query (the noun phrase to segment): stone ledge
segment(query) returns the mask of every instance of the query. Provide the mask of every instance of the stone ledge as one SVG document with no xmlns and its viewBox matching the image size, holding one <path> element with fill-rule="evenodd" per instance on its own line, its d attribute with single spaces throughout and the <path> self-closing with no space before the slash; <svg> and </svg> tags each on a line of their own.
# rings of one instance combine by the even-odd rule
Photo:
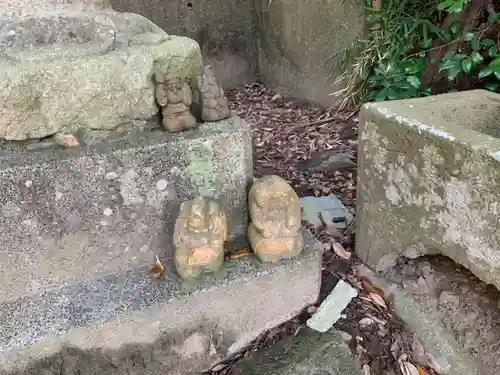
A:
<svg viewBox="0 0 500 375">
<path fill-rule="evenodd" d="M 1 30 L 0 44 L 0 101 L 3 105 L 0 111 L 0 138 L 11 140 L 21 140 L 45 137 L 61 131 L 71 132 L 81 129 L 101 129 L 108 130 L 131 124 L 136 120 L 148 120 L 159 112 L 154 93 L 153 74 L 158 71 L 185 78 L 190 82 L 202 71 L 202 59 L 200 47 L 196 41 L 186 37 L 170 36 L 152 22 L 137 14 L 110 11 L 78 12 L 66 10 L 58 13 L 48 13 L 44 16 L 4 18 L 5 28 Z"/>
<path fill-rule="evenodd" d="M 169 268 L 165 280 L 157 282 L 148 280 L 148 268 L 140 268 L 104 279 L 89 280 L 51 293 L 0 305 L 0 367 L 2 375 L 16 375 L 38 370 L 51 364 L 56 368 L 61 361 L 66 366 L 80 366 L 80 375 L 100 373 L 123 374 L 129 364 L 126 357 L 147 355 L 142 369 L 134 368 L 133 374 L 147 374 L 155 366 L 169 374 L 185 374 L 204 370 L 227 355 L 238 351 L 265 329 L 269 329 L 293 317 L 309 304 L 316 302 L 319 292 L 321 276 L 321 252 L 319 243 L 305 230 L 306 249 L 296 258 L 275 264 L 263 264 L 254 257 L 227 262 L 221 273 L 211 277 L 207 276 L 197 281 L 181 282 Z M 190 358 L 184 358 L 179 352 L 195 335 L 210 339 L 212 349 Z M 73 356 L 73 360 L 59 361 L 69 353 Z M 105 361 L 108 369 L 95 369 Z M 43 373 L 48 375 L 61 373 L 54 370 Z M 77 370 L 73 367 L 64 373 L 71 373 Z"/>
<path fill-rule="evenodd" d="M 156 131 L 88 138 L 85 146 L 77 149 L 65 150 L 58 147 L 30 151 L 24 146 L 12 145 L 3 149 L 0 154 L 0 303 L 78 282 L 151 265 L 156 253 L 163 261 L 171 256 L 171 241 L 174 224 L 181 202 L 200 194 L 219 198 L 224 202 L 229 223 L 230 244 L 235 247 L 245 245 L 248 218 L 247 191 L 252 179 L 251 127 L 237 117 L 218 122 L 202 124 L 198 129 L 174 135 L 161 131 Z"/>
</svg>

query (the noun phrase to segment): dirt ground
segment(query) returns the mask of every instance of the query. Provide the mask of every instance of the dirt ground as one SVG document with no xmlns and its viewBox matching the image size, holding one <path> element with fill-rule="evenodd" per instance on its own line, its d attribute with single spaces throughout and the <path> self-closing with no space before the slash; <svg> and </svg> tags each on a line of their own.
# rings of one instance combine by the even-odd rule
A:
<svg viewBox="0 0 500 375">
<path fill-rule="evenodd" d="M 284 178 L 293 186 L 300 196 L 319 196 L 336 194 L 351 212 L 355 215 L 357 140 L 358 120 L 356 112 L 340 113 L 297 99 L 283 99 L 280 95 L 259 84 L 254 84 L 227 92 L 232 111 L 252 123 L 254 135 L 254 157 L 255 175 L 277 174 Z M 391 296 L 386 296 L 366 279 L 361 278 L 354 272 L 352 267 L 361 263 L 354 253 L 354 231 L 352 226 L 343 231 L 332 229 L 328 222 L 317 228 L 304 223 L 308 228 L 324 244 L 322 285 L 318 305 L 332 290 L 341 278 L 358 289 L 359 294 L 344 311 L 344 317 L 337 322 L 336 328 L 346 332 L 353 355 L 358 359 L 366 374 L 401 374 L 401 367 L 409 366 L 411 371 L 420 371 L 419 375 L 436 374 L 431 364 L 412 364 L 411 355 L 412 347 L 419 346 L 412 341 L 417 340 L 391 310 Z M 220 375 L 231 374 L 231 364 L 239 359 L 295 333 L 316 309 L 312 306 L 297 317 L 265 333 L 253 342 L 247 350 L 224 364 L 220 364 L 208 373 Z"/>
<path fill-rule="evenodd" d="M 356 171 L 358 123 L 357 113 L 339 113 L 302 100 L 285 99 L 258 83 L 227 92 L 233 112 L 252 123 L 254 135 L 254 155 L 255 175 L 277 174 L 286 179 L 301 196 L 319 196 L 336 194 L 351 212 L 355 215 L 356 193 Z M 353 267 L 362 263 L 354 253 L 354 227 L 349 227 L 344 231 L 330 228 L 329 222 L 317 227 L 303 223 L 324 244 L 322 286 L 317 306 L 330 293 L 340 279 L 347 281 L 360 292 L 344 311 L 344 317 L 335 324 L 336 328 L 346 333 L 352 352 L 367 375 L 407 374 L 438 375 L 439 367 L 430 354 L 425 352 L 419 340 L 393 312 L 394 296 L 386 295 L 368 280 L 358 275 Z M 467 270 L 446 257 L 434 256 L 400 260 L 396 266 L 386 271 L 383 275 L 409 293 L 430 312 L 438 314 L 443 324 L 453 332 L 461 348 L 468 352 L 471 358 L 475 358 L 482 373 L 489 375 L 500 374 L 500 292 L 477 279 Z M 219 375 L 231 375 L 231 364 L 239 359 L 295 333 L 315 311 L 315 306 L 311 306 L 294 319 L 261 335 L 247 350 L 210 372 Z"/>
<path fill-rule="evenodd" d="M 469 271 L 448 258 L 441 256 L 427 256 L 411 260 L 400 260 L 397 265 L 383 273 L 386 278 L 398 284 L 427 310 L 439 316 L 444 326 L 452 331 L 461 349 L 468 353 L 470 358 L 476 359 L 476 363 L 482 374 L 491 375 L 500 373 L 500 308 L 500 293 L 496 288 L 481 281 Z"/>
</svg>

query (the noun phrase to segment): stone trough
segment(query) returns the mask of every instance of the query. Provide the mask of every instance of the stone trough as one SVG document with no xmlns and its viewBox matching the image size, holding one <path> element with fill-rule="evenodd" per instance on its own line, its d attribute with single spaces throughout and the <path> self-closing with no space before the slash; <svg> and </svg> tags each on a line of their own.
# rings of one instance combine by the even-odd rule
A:
<svg viewBox="0 0 500 375">
<path fill-rule="evenodd" d="M 399 256 L 414 258 L 424 254 L 441 253 L 467 268 L 479 278 L 500 288 L 500 230 L 498 218 L 500 210 L 500 95 L 481 90 L 477 90 L 418 99 L 368 104 L 364 105 L 361 111 L 360 134 L 359 181 L 357 199 L 357 254 L 369 265 L 380 270 L 391 266 Z"/>
</svg>

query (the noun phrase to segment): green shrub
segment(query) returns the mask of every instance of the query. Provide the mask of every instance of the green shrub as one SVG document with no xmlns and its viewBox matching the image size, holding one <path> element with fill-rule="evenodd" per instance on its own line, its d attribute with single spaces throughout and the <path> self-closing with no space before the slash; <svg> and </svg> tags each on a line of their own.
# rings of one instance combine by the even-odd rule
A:
<svg viewBox="0 0 500 375">
<path fill-rule="evenodd" d="M 433 0 L 384 0 L 382 9 L 373 9 L 366 3 L 366 12 L 367 30 L 365 38 L 360 38 L 347 48 L 330 58 L 328 62 L 333 70 L 345 72 L 336 81 L 345 88 L 331 95 L 342 96 L 340 106 L 358 105 L 362 102 L 412 98 L 433 94 L 432 86 L 435 82 L 425 82 L 424 75 L 432 77 L 433 59 L 441 53 L 445 56 L 435 67 L 439 76 L 445 75 L 452 86 L 459 78 L 470 77 L 479 81 L 485 89 L 500 92 L 500 56 L 498 39 L 483 38 L 500 21 L 500 14 L 488 10 L 487 28 L 464 30 L 465 23 L 470 28 L 471 22 L 467 23 L 468 19 L 452 22 L 448 28 L 441 25 L 450 24 L 449 20 L 465 18 L 460 16 L 471 3 L 466 0 L 444 0 L 438 4 Z"/>
</svg>

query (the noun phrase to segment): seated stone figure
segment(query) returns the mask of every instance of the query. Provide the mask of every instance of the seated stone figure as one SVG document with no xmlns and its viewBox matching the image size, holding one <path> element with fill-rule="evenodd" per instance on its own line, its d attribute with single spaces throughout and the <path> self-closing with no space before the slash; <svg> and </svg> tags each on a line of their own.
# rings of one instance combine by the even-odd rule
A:
<svg viewBox="0 0 500 375">
<path fill-rule="evenodd" d="M 162 110 L 163 120 L 163 127 L 170 132 L 177 132 L 194 128 L 198 125 L 195 118 L 190 112 L 190 107 L 192 103 L 192 93 L 190 87 L 182 78 L 176 77 L 170 78 L 165 80 L 160 74 L 155 74 L 156 86 L 156 101 Z"/>
<path fill-rule="evenodd" d="M 300 230 L 301 226 L 301 207 L 299 198 L 291 186 L 280 177 L 272 175 L 263 177 L 253 184 L 249 193 L 249 209 L 251 221 L 248 230 L 248 235 L 252 249 L 258 258 L 265 262 L 276 262 L 282 259 L 296 256 L 302 251 L 304 243 Z"/>
<path fill-rule="evenodd" d="M 231 116 L 228 101 L 223 89 L 217 83 L 212 69 L 210 65 L 205 65 L 203 75 L 197 77 L 197 88 L 194 106 L 196 115 L 198 116 L 200 120 L 209 122 L 222 120 Z"/>
<path fill-rule="evenodd" d="M 180 209 L 180 213 L 176 221 L 174 229 L 175 260 L 175 264 L 178 274 L 184 279 L 191 279 L 199 277 L 203 271 L 209 271 L 214 272 L 220 269 L 223 264 L 224 258 L 224 243 L 227 239 L 227 217 L 220 203 L 211 199 L 202 197 L 199 197 L 182 203 Z"/>
</svg>

